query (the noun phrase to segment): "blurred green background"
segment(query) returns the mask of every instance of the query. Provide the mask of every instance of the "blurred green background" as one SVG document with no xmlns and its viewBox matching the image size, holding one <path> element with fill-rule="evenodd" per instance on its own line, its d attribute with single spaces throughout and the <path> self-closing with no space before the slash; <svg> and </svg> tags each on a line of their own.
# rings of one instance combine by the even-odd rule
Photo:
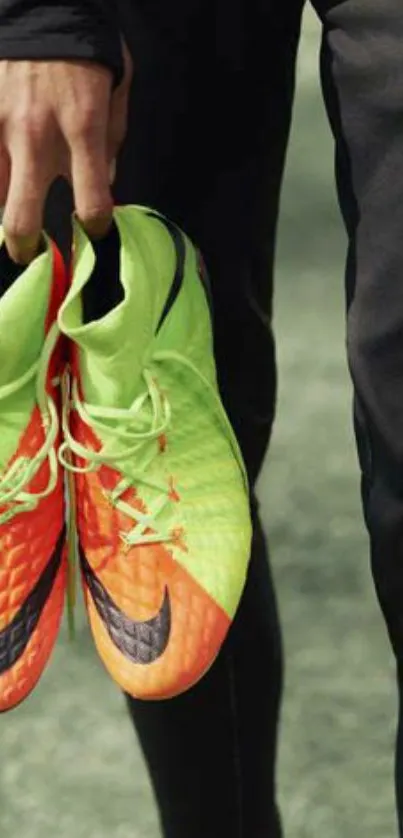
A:
<svg viewBox="0 0 403 838">
<path fill-rule="evenodd" d="M 287 672 L 280 755 L 279 790 L 287 838 L 392 838 L 396 835 L 392 778 L 396 702 L 393 665 L 372 589 L 367 556 L 367 542 L 360 515 L 358 473 L 350 423 L 350 389 L 344 360 L 343 267 L 345 244 L 334 196 L 332 144 L 318 86 L 319 29 L 312 12 L 306 14 L 299 65 L 299 84 L 282 206 L 277 265 L 276 322 L 280 376 L 280 401 L 273 445 L 259 485 L 265 522 L 270 538 L 285 637 Z M 8 838 L 158 838 L 157 818 L 145 769 L 120 696 L 97 661 L 81 615 L 78 642 L 71 648 L 64 631 L 53 661 L 38 690 L 24 706 L 0 719 L 0 837 Z"/>
</svg>

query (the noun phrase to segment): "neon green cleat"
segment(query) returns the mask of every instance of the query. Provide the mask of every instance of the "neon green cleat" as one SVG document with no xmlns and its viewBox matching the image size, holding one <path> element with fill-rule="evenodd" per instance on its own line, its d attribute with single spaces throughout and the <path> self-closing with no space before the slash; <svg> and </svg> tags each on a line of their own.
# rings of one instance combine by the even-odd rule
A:
<svg viewBox="0 0 403 838">
<path fill-rule="evenodd" d="M 250 553 L 251 527 L 247 480 L 241 454 L 218 394 L 209 306 L 199 271 L 198 251 L 172 223 L 144 208 L 128 207 L 115 210 L 117 251 L 120 244 L 120 266 L 114 271 L 95 251 L 79 225 L 75 226 L 73 283 L 59 315 L 59 328 L 71 341 L 71 393 L 64 417 L 65 442 L 60 451 L 61 461 L 74 473 L 78 532 L 85 599 L 94 640 L 105 666 L 121 688 L 133 696 L 148 700 L 178 695 L 199 680 L 217 656 L 235 614 L 245 582 Z M 101 302 L 109 297 L 112 301 L 106 311 Z"/>
<path fill-rule="evenodd" d="M 46 241 L 46 248 L 0 295 L 0 712 L 11 709 L 26 699 L 38 682 L 49 660 L 58 635 L 64 605 L 67 572 L 63 478 L 57 455 L 61 440 L 60 429 L 61 408 L 58 384 L 63 367 L 62 346 L 56 320 L 59 307 L 66 292 L 66 272 L 60 255 L 50 241 Z M 0 229 L 0 248 L 4 247 L 4 235 Z"/>
</svg>

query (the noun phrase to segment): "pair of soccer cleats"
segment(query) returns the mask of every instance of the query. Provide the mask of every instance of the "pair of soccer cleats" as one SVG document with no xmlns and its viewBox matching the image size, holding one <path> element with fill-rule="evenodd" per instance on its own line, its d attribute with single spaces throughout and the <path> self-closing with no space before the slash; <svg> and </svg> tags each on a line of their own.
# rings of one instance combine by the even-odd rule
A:
<svg viewBox="0 0 403 838">
<path fill-rule="evenodd" d="M 0 712 L 10 709 L 26 698 L 41 677 L 57 638 L 66 600 L 73 609 L 76 547 L 89 623 L 99 655 L 112 678 L 127 694 L 147 700 L 173 697 L 195 684 L 214 662 L 229 628 L 243 589 L 249 559 L 251 532 L 247 478 L 238 446 L 219 397 L 213 353 L 211 313 L 197 250 L 175 225 L 148 209 L 129 207 L 115 209 L 113 230 L 102 243 L 93 246 L 76 221 L 70 278 L 53 242 L 45 239 L 43 252 L 11 282 L 0 284 Z"/>
</svg>

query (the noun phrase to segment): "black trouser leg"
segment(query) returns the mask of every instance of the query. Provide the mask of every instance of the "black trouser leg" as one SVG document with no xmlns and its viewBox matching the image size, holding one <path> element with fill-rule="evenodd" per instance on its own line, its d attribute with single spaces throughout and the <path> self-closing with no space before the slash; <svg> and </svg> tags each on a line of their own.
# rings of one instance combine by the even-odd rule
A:
<svg viewBox="0 0 403 838">
<path fill-rule="evenodd" d="M 119 202 L 137 202 L 155 206 L 185 228 L 202 249 L 212 281 L 217 357 L 222 393 L 243 450 L 252 482 L 256 480 L 269 439 L 275 406 L 275 362 L 271 323 L 271 301 L 273 254 L 279 192 L 293 96 L 295 55 L 300 23 L 300 3 L 289 3 L 286 11 L 275 4 L 236 0 L 212 4 L 178 1 L 167 4 L 152 2 L 126 26 L 137 66 L 129 134 L 121 161 L 116 192 Z M 183 696 L 165 703 L 151 704 L 130 700 L 129 705 L 152 777 L 166 838 L 279 838 L 281 833 L 275 799 L 276 744 L 282 676 L 281 644 L 275 599 L 260 522 L 255 510 L 255 531 L 249 579 L 233 628 L 216 663 L 198 686 Z"/>
<path fill-rule="evenodd" d="M 157 0 L 137 4 L 126 1 L 124 28 L 134 56 L 136 71 L 128 135 L 119 166 L 115 197 L 121 203 L 145 203 L 169 215 L 195 239 L 203 251 L 212 281 L 215 318 L 216 352 L 223 397 L 240 442 L 252 483 L 256 481 L 268 443 L 274 414 L 276 383 L 274 344 L 271 329 L 273 255 L 279 195 L 293 99 L 295 58 L 299 32 L 302 1 L 254 0 L 172 0 L 168 3 Z M 254 505 L 255 527 L 251 563 L 246 588 L 233 626 L 219 658 L 200 684 L 183 696 L 168 702 L 148 703 L 129 700 L 129 708 L 147 761 L 157 798 L 165 838 L 281 838 L 275 791 L 276 745 L 282 681 L 282 651 L 275 598 L 261 525 Z M 60 242 L 67 227 L 61 224 L 61 192 L 56 188 L 48 205 L 47 228 Z M 71 207 L 63 195 L 64 220 Z"/>
<path fill-rule="evenodd" d="M 317 5 L 324 22 L 323 71 L 324 90 L 337 145 L 337 166 L 340 201 L 349 237 L 347 276 L 347 333 L 348 355 L 355 393 L 355 424 L 362 474 L 364 513 L 370 536 L 373 574 L 378 595 L 401 673 L 403 662 L 403 242 L 403 7 L 399 0 L 345 0 L 341 2 L 318 0 Z M 403 831 L 403 735 L 399 735 L 397 762 L 397 790 L 401 835 Z"/>
</svg>

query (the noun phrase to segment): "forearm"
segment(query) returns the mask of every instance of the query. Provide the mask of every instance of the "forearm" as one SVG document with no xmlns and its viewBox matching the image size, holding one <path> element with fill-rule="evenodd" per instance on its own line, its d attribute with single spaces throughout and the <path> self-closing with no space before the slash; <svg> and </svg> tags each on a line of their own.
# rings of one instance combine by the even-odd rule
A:
<svg viewBox="0 0 403 838">
<path fill-rule="evenodd" d="M 122 59 L 117 4 L 114 0 L 63 0 L 59 2 L 52 0 L 40 0 L 36 2 L 29 0 L 0 0 L 0 59 L 74 59 L 95 61 L 109 67 L 118 81 L 122 73 Z"/>
</svg>

